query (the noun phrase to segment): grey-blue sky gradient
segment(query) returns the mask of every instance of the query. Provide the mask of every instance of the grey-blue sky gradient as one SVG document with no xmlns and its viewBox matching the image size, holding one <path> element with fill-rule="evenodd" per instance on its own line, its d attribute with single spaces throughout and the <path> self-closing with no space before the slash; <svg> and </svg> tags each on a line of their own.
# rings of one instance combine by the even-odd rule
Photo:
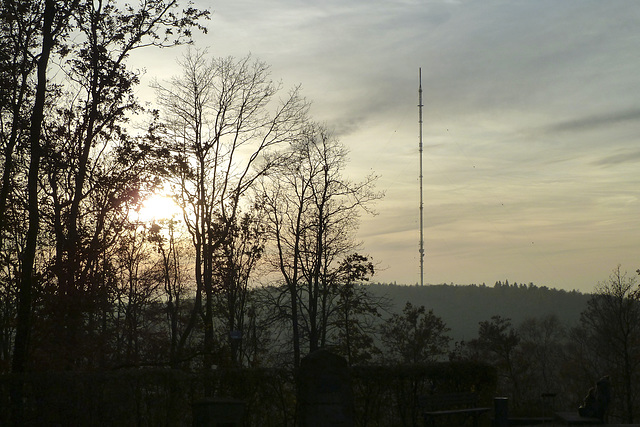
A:
<svg viewBox="0 0 640 427">
<path fill-rule="evenodd" d="M 350 150 L 350 174 L 356 179 L 373 170 L 381 176 L 377 186 L 387 194 L 376 206 L 377 216 L 363 215 L 358 237 L 363 241 L 362 252 L 371 255 L 379 268 L 374 280 L 412 284 L 419 281 L 418 93 L 418 68 L 422 67 L 424 117 L 425 283 L 493 283 L 499 279 L 589 292 L 619 264 L 632 275 L 640 264 L 640 4 L 635 1 L 547 0 L 498 1 L 240 0 L 210 3 L 196 1 L 196 5 L 213 11 L 208 34 L 196 36 L 196 47 L 208 47 L 211 55 L 242 57 L 249 53 L 271 65 L 273 77 L 290 87 L 301 82 L 304 95 L 312 101 L 312 118 L 327 123 Z M 179 71 L 171 62 L 182 54 L 180 49 L 148 52 L 146 78 L 167 78 Z"/>
</svg>

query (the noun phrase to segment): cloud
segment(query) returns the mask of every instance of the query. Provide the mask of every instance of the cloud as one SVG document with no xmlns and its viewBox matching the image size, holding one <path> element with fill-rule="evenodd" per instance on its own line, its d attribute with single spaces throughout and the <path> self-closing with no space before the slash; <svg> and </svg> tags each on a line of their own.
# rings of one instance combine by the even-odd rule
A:
<svg viewBox="0 0 640 427">
<path fill-rule="evenodd" d="M 627 110 L 580 117 L 575 119 L 563 121 L 551 125 L 546 128 L 546 133 L 557 132 L 586 132 L 630 122 L 637 124 L 640 120 L 640 108 L 633 108 Z"/>
<path fill-rule="evenodd" d="M 599 166 L 614 166 L 623 164 L 628 163 L 636 163 L 640 162 L 640 149 L 635 151 L 622 151 L 618 153 L 604 158 L 593 162 L 594 165 Z"/>
</svg>

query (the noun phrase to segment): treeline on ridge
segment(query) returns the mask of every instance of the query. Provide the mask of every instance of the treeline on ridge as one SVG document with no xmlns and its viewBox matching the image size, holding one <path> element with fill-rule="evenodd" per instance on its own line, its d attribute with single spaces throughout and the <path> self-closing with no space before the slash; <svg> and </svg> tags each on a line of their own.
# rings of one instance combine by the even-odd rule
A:
<svg viewBox="0 0 640 427">
<path fill-rule="evenodd" d="M 515 325 L 528 318 L 542 317 L 555 314 L 564 326 L 571 327 L 579 321 L 580 313 L 584 310 L 591 295 L 575 291 L 568 291 L 536 285 L 532 283 L 520 284 L 507 281 L 498 281 L 493 285 L 464 285 L 444 284 L 420 286 L 416 285 L 403 285 L 379 283 L 373 283 L 368 287 L 374 295 L 387 297 L 390 303 L 390 311 L 399 312 L 406 301 L 410 301 L 415 305 L 423 305 L 434 310 L 444 320 L 451 330 L 450 334 L 455 341 L 474 338 L 477 333 L 478 323 L 495 315 L 511 319 Z"/>
</svg>

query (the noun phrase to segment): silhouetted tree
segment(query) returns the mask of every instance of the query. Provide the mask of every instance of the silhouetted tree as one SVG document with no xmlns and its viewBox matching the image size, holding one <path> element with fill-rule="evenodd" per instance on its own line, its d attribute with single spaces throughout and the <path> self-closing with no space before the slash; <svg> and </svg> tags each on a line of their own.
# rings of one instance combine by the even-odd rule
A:
<svg viewBox="0 0 640 427">
<path fill-rule="evenodd" d="M 307 107 L 295 88 L 281 102 L 276 101 L 281 88 L 270 80 L 269 69 L 265 63 L 247 57 L 239 60 L 232 58 L 208 58 L 205 51 L 189 51 L 180 62 L 182 74 L 165 83 L 156 83 L 155 86 L 164 124 L 162 137 L 164 146 L 171 154 L 167 174 L 178 205 L 182 208 L 186 227 L 191 236 L 195 253 L 194 272 L 196 287 L 195 306 L 185 333 L 194 329 L 198 315 L 204 324 L 203 363 L 205 368 L 212 368 L 216 340 L 214 333 L 214 315 L 217 280 L 214 261 L 236 222 L 244 196 L 256 180 L 271 168 L 271 163 L 262 161 L 267 151 L 276 146 L 291 140 L 298 131 L 303 121 Z"/>
<path fill-rule="evenodd" d="M 369 280 L 374 274 L 374 265 L 366 256 L 354 253 L 343 260 L 338 272 L 337 299 L 335 305 L 335 309 L 330 326 L 332 330 L 332 345 L 338 352 L 344 355 L 350 365 L 371 361 L 379 351 L 375 345 L 375 338 L 377 326 L 377 322 L 386 306 L 386 300 L 374 297 L 363 283 Z"/>
<path fill-rule="evenodd" d="M 126 60 L 135 50 L 145 46 L 169 46 L 188 42 L 191 30 L 206 13 L 191 8 L 175 15 L 176 1 L 154 0 L 142 3 L 136 8 L 119 9 L 114 0 L 95 2 L 80 2 L 71 12 L 70 21 L 74 26 L 74 39 L 64 46 L 64 54 L 68 59 L 62 63 L 67 77 L 66 83 L 51 111 L 46 127 L 44 148 L 47 156 L 45 190 L 50 198 L 50 224 L 55 237 L 56 254 L 54 268 L 58 290 L 54 313 L 55 319 L 66 335 L 59 340 L 65 343 L 66 367 L 71 367 L 87 356 L 82 354 L 83 314 L 87 309 L 83 304 L 100 274 L 97 262 L 126 222 L 130 205 L 139 201 L 139 193 L 154 183 L 154 178 L 145 172 L 145 159 L 150 153 L 149 147 L 134 140 L 124 128 L 129 115 L 140 110 L 133 89 L 138 82 L 137 73 L 127 68 Z"/>
<path fill-rule="evenodd" d="M 528 399 L 537 400 L 542 393 L 549 392 L 560 392 L 562 385 L 562 370 L 563 353 L 566 349 L 566 330 L 556 315 L 549 315 L 541 318 L 530 318 L 523 321 L 518 328 L 518 335 L 520 336 L 518 360 L 526 369 L 522 380 L 529 392 Z"/>
<path fill-rule="evenodd" d="M 24 248 L 26 232 L 25 228 L 24 193 L 29 164 L 29 122 L 31 118 L 37 81 L 32 78 L 39 61 L 47 62 L 46 51 L 51 51 L 51 46 L 45 48 L 43 52 L 43 2 L 27 2 L 8 0 L 0 4 L 0 95 L 0 147 L 2 178 L 0 185 L 0 372 L 7 372 L 10 367 L 15 326 L 17 289 L 16 283 L 21 281 L 21 253 Z M 29 328 L 25 323 L 25 312 L 29 309 L 28 296 L 23 290 L 21 324 L 22 329 L 19 346 L 28 345 L 24 335 Z M 53 44 L 54 34 L 47 38 Z M 56 31 L 48 28 L 48 34 Z M 23 362 L 19 360 L 18 365 L 23 366 Z M 48 24 L 54 26 L 52 19 Z M 49 15 L 52 13 L 50 4 Z M 39 53 L 45 53 L 43 58 Z"/>
<path fill-rule="evenodd" d="M 512 326 L 511 319 L 496 315 L 487 321 L 483 321 L 479 322 L 478 338 L 470 341 L 469 344 L 470 349 L 476 353 L 480 359 L 492 364 L 496 365 L 506 378 L 511 386 L 515 403 L 520 401 L 518 366 L 516 358 L 520 337 L 517 332 Z"/>
<path fill-rule="evenodd" d="M 382 339 L 387 353 L 395 362 L 414 364 L 432 362 L 437 360 L 448 353 L 451 339 L 447 334 L 449 329 L 441 318 L 435 315 L 431 308 L 428 312 L 424 306 L 415 307 L 408 301 L 400 314 L 395 314 L 382 325 Z"/>
<path fill-rule="evenodd" d="M 18 133 L 28 128 L 27 135 L 29 154 L 26 191 L 28 224 L 25 242 L 19 249 L 21 261 L 20 272 L 17 278 L 19 283 L 17 293 L 16 326 L 12 367 L 13 372 L 24 372 L 27 368 L 30 341 L 34 283 L 34 268 L 40 224 L 38 193 L 38 182 L 41 153 L 40 139 L 48 86 L 47 71 L 50 56 L 56 45 L 58 36 L 66 32 L 66 27 L 60 24 L 68 14 L 55 0 L 46 0 L 43 4 L 37 1 L 32 8 L 12 1 L 5 2 L 1 12 L 3 29 L 9 29 L 7 43 L 2 43 L 2 54 L 3 58 L 2 77 L 3 85 L 16 83 L 20 87 L 17 94 L 6 96 L 6 86 L 2 87 L 3 101 L 11 98 L 12 116 L 8 140 L 4 141 L 4 156 L 3 187 L 0 193 L 0 237 L 5 235 L 6 206 L 13 166 L 12 162 L 13 150 L 17 141 Z M 19 426 L 23 421 L 22 388 L 19 386 L 12 391 L 13 423 Z M 28 107 L 22 105 L 26 95 L 28 80 L 32 70 L 36 70 L 36 80 L 33 101 Z M 12 67 L 6 62 L 10 54 L 10 49 L 18 47 L 16 61 Z M 14 82 L 8 79 L 12 75 L 19 78 Z M 29 125 L 24 127 L 23 119 L 29 120 Z M 34 41 L 40 38 L 40 44 Z M 16 47 L 16 43 L 25 43 Z M 5 115 L 3 110 L 3 123 Z"/>
<path fill-rule="evenodd" d="M 156 266 L 157 273 L 163 286 L 163 299 L 165 303 L 165 310 L 168 327 L 169 352 L 168 357 L 169 365 L 173 368 L 177 368 L 185 360 L 190 357 L 185 353 L 189 343 L 190 335 L 186 330 L 190 311 L 189 302 L 193 300 L 195 288 L 193 281 L 193 276 L 189 274 L 188 264 L 191 258 L 191 252 L 189 246 L 191 242 L 181 236 L 178 230 L 181 222 L 171 218 L 156 222 L 151 225 L 148 240 L 160 256 Z"/>
<path fill-rule="evenodd" d="M 581 316 L 579 325 L 573 335 L 580 336 L 585 344 L 584 350 L 596 357 L 591 368 L 593 382 L 606 373 L 611 376 L 613 388 L 618 391 L 613 396 L 620 404 L 621 416 L 625 422 L 633 423 L 635 418 L 635 406 L 640 394 L 640 328 L 640 302 L 638 298 L 640 291 L 635 277 L 630 277 L 618 266 L 612 273 L 607 281 L 599 283 L 586 309 Z"/>
<path fill-rule="evenodd" d="M 326 345 L 329 317 L 333 310 L 338 287 L 337 276 L 341 263 L 357 246 L 353 234 L 357 227 L 358 212 L 367 211 L 369 204 L 382 196 L 373 190 L 376 176 L 368 176 L 361 182 L 351 182 L 343 176 L 347 152 L 343 145 L 321 126 L 310 122 L 282 156 L 281 161 L 263 181 L 263 188 L 258 202 L 265 208 L 268 219 L 267 229 L 273 242 L 271 261 L 281 275 L 288 304 L 287 316 L 291 322 L 294 359 L 295 366 L 299 363 L 301 350 L 306 347 L 311 352 Z"/>
<path fill-rule="evenodd" d="M 162 281 L 158 280 L 156 265 L 156 258 L 152 246 L 148 244 L 149 229 L 141 224 L 133 223 L 122 230 L 120 242 L 116 250 L 114 265 L 116 272 L 116 286 L 112 289 L 115 299 L 112 310 L 115 325 L 116 346 L 115 350 L 119 366 L 137 366 L 152 362 L 159 363 L 163 354 L 157 350 L 162 346 L 155 342 L 167 337 L 160 333 L 158 326 L 162 324 L 161 312 L 159 308 L 160 304 Z"/>
<path fill-rule="evenodd" d="M 245 214 L 236 219 L 236 223 L 232 225 L 225 240 L 215 255 L 214 270 L 216 274 L 217 302 L 216 317 L 221 319 L 219 330 L 226 338 L 226 342 L 232 363 L 236 366 L 242 366 L 244 355 L 244 337 L 251 337 L 251 322 L 256 320 L 250 318 L 255 315 L 255 301 L 251 301 L 250 288 L 250 280 L 262 256 L 266 237 L 262 226 L 258 218 L 259 210 L 255 208 L 255 214 Z M 250 310 L 253 305 L 254 309 Z"/>
<path fill-rule="evenodd" d="M 152 0 L 135 7 L 119 9 L 114 1 L 73 1 L 41 0 L 30 2 L 7 0 L 0 7 L 0 26 L 3 36 L 0 42 L 0 141 L 2 145 L 2 186 L 0 190 L 0 262 L 10 262 L 11 266 L 0 270 L 10 273 L 16 286 L 10 289 L 3 281 L 1 316 L 13 316 L 14 311 L 5 306 L 15 303 L 15 335 L 12 359 L 13 371 L 26 371 L 31 350 L 35 302 L 40 305 L 44 296 L 55 300 L 65 324 L 70 335 L 77 335 L 72 319 L 78 307 L 83 307 L 83 298 L 72 288 L 97 287 L 100 266 L 88 259 L 103 259 L 108 251 L 98 246 L 109 242 L 101 237 L 106 209 L 117 209 L 119 204 L 135 196 L 129 192 L 136 184 L 115 190 L 107 197 L 111 184 L 124 176 L 106 165 L 129 165 L 131 158 L 120 157 L 124 152 L 118 142 L 126 141 L 122 127 L 127 115 L 137 109 L 131 88 L 137 83 L 137 75 L 126 70 L 125 61 L 134 49 L 147 45 L 167 46 L 187 41 L 191 30 L 206 13 L 190 7 L 176 14 L 177 1 Z M 3 327 L 0 343 L 6 343 L 12 333 Z M 8 227 L 10 218 L 20 221 L 25 227 Z M 77 298 L 74 304 L 62 301 L 73 292 Z M 91 270 L 91 286 L 86 273 Z M 7 251 L 7 241 L 13 246 Z"/>
<path fill-rule="evenodd" d="M 41 20 L 36 25 L 40 32 L 42 38 L 41 47 L 38 53 L 37 68 L 37 76 L 34 99 L 30 113 L 30 124 L 28 133 L 29 149 L 30 154 L 29 159 L 27 187 L 28 200 L 27 207 L 29 222 L 26 239 L 22 253 L 22 264 L 20 282 L 18 289 L 16 332 L 14 344 L 13 367 L 13 372 L 22 372 L 26 370 L 31 324 L 34 268 L 37 241 L 40 225 L 38 192 L 39 188 L 38 182 L 41 153 L 40 137 L 47 93 L 47 69 L 51 53 L 55 47 L 57 32 L 56 22 L 61 19 L 61 15 L 69 16 L 66 10 L 59 10 L 58 4 L 52 0 L 47 0 L 40 10 L 36 9 L 33 15 L 23 15 L 28 18 L 33 19 L 41 13 Z M 23 57 L 27 64 L 31 61 L 30 57 Z"/>
</svg>

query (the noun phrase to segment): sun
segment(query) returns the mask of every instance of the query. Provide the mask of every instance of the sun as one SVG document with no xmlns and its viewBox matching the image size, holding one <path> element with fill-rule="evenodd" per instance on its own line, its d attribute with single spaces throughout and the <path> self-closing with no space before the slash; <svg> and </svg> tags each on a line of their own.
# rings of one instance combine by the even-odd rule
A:
<svg viewBox="0 0 640 427">
<path fill-rule="evenodd" d="M 179 214 L 180 210 L 172 198 L 161 194 L 153 194 L 146 199 L 137 213 L 137 221 L 147 222 L 158 221 L 171 218 Z"/>
</svg>

